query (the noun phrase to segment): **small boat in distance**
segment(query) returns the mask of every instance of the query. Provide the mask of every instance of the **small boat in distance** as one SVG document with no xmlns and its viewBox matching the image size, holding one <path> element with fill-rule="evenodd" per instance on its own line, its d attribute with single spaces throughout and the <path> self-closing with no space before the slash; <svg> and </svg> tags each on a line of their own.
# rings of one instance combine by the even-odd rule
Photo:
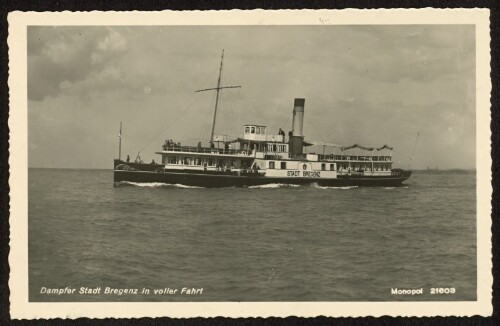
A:
<svg viewBox="0 0 500 326">
<path fill-rule="evenodd" d="M 222 54 L 217 87 L 197 91 L 216 91 L 214 115 L 208 147 L 202 146 L 201 142 L 194 146 L 184 146 L 167 139 L 157 154 L 161 156 L 161 164 L 154 163 L 146 164 L 138 160 L 131 162 L 121 160 L 121 125 L 119 158 L 114 160 L 114 182 L 158 183 L 177 184 L 202 187 L 244 187 L 271 184 L 295 184 L 299 185 L 315 183 L 321 186 L 334 187 L 357 186 L 379 186 L 388 187 L 401 186 L 403 181 L 409 178 L 412 171 L 392 168 L 392 147 L 386 145 L 376 148 L 358 145 L 344 146 L 322 142 L 306 141 L 303 132 L 303 126 L 305 107 L 305 98 L 294 98 L 292 127 L 287 136 L 281 128 L 277 134 L 269 134 L 265 125 L 248 124 L 243 126 L 242 135 L 233 139 L 223 136 L 214 135 L 220 90 L 228 88 L 238 88 L 242 86 L 221 86 L 221 78 L 224 54 L 224 50 Z M 314 145 L 323 147 L 323 154 L 305 153 L 305 148 Z M 326 147 L 333 148 L 332 154 L 325 154 Z"/>
</svg>

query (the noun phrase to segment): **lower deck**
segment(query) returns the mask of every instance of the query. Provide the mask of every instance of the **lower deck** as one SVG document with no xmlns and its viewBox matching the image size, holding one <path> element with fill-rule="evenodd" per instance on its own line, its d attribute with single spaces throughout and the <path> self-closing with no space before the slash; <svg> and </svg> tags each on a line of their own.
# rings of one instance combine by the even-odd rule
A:
<svg viewBox="0 0 500 326">
<path fill-rule="evenodd" d="M 216 187 L 244 187 L 277 183 L 282 184 L 307 184 L 316 183 L 321 186 L 335 187 L 354 186 L 377 186 L 388 187 L 401 186 L 402 182 L 410 177 L 412 171 L 395 170 L 389 175 L 367 176 L 360 174 L 340 174 L 332 178 L 321 177 L 321 174 L 308 173 L 304 175 L 300 173 L 295 176 L 278 176 L 266 175 L 265 171 L 253 170 L 242 170 L 238 171 L 224 170 L 191 170 L 187 169 L 183 170 L 169 169 L 162 165 L 154 164 L 147 165 L 147 170 L 142 166 L 134 165 L 137 163 L 125 163 L 121 161 L 115 160 L 114 182 L 133 182 L 144 183 L 153 182 L 173 184 L 181 184 L 191 186 L 205 187 L 209 188 Z"/>
</svg>

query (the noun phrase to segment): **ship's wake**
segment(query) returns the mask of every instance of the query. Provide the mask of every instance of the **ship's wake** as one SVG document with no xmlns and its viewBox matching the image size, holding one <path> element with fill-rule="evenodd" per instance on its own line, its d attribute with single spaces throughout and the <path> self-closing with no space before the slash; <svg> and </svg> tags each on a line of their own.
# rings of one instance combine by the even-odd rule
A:
<svg viewBox="0 0 500 326">
<path fill-rule="evenodd" d="M 356 189 L 359 186 L 321 186 L 317 183 L 307 184 L 301 185 L 297 184 L 275 183 L 260 185 L 249 186 L 245 188 L 252 189 L 271 189 L 290 188 L 307 187 L 311 187 L 319 189 L 344 190 Z M 175 184 L 156 182 L 140 182 L 123 181 L 115 183 L 115 187 L 132 187 L 155 188 L 168 188 L 191 189 L 206 189 L 205 187 L 193 186 L 186 185 L 180 184 Z M 391 190 L 397 187 L 380 187 L 383 189 Z M 408 188 L 407 186 L 403 188 Z"/>
<path fill-rule="evenodd" d="M 287 188 L 292 188 L 301 187 L 299 186 L 301 185 L 293 184 L 274 183 L 270 184 L 258 185 L 252 186 L 248 186 L 249 189 L 268 189 Z"/>
<path fill-rule="evenodd" d="M 156 188 L 173 188 L 194 189 L 204 189 L 204 187 L 192 186 L 185 185 L 181 184 L 173 184 L 157 182 L 145 183 L 134 182 L 128 181 L 123 181 L 118 183 L 118 186 L 133 186 L 137 187 Z"/>
<path fill-rule="evenodd" d="M 314 183 L 311 185 L 315 188 L 322 189 L 337 189 L 344 190 L 355 189 L 359 187 L 357 186 L 321 186 L 316 183 Z"/>
</svg>

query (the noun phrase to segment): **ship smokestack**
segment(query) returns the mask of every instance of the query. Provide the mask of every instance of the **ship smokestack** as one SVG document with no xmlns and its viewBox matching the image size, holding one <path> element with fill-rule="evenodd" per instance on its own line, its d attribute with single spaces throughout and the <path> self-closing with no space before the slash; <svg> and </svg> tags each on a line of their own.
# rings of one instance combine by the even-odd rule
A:
<svg viewBox="0 0 500 326">
<path fill-rule="evenodd" d="M 302 133 L 303 131 L 303 127 L 304 109 L 305 99 L 301 98 L 295 98 L 294 103 L 293 115 L 292 126 L 292 131 L 289 140 L 289 150 L 293 157 L 299 157 L 303 156 L 303 143 L 304 137 Z"/>
<path fill-rule="evenodd" d="M 292 125 L 292 129 L 294 133 L 294 136 L 303 136 L 303 127 L 304 109 L 305 99 L 301 98 L 295 98 L 294 102 L 293 117 Z"/>
</svg>

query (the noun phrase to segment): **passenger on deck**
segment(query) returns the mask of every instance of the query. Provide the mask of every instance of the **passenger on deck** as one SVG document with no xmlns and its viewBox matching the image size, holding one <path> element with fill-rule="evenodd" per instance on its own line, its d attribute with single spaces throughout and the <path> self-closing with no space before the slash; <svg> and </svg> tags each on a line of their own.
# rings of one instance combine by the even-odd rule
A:
<svg viewBox="0 0 500 326">
<path fill-rule="evenodd" d="M 202 146 L 201 142 L 202 141 L 198 142 L 197 148 L 198 152 L 201 152 Z"/>
<path fill-rule="evenodd" d="M 279 130 L 278 134 L 281 136 L 283 136 L 283 142 L 285 142 L 285 133 L 280 127 Z"/>
<path fill-rule="evenodd" d="M 128 164 L 130 161 L 130 157 L 131 156 L 127 155 L 127 159 L 126 160 Z"/>
<path fill-rule="evenodd" d="M 154 158 L 151 163 L 152 164 L 156 164 L 154 160 Z"/>
</svg>

